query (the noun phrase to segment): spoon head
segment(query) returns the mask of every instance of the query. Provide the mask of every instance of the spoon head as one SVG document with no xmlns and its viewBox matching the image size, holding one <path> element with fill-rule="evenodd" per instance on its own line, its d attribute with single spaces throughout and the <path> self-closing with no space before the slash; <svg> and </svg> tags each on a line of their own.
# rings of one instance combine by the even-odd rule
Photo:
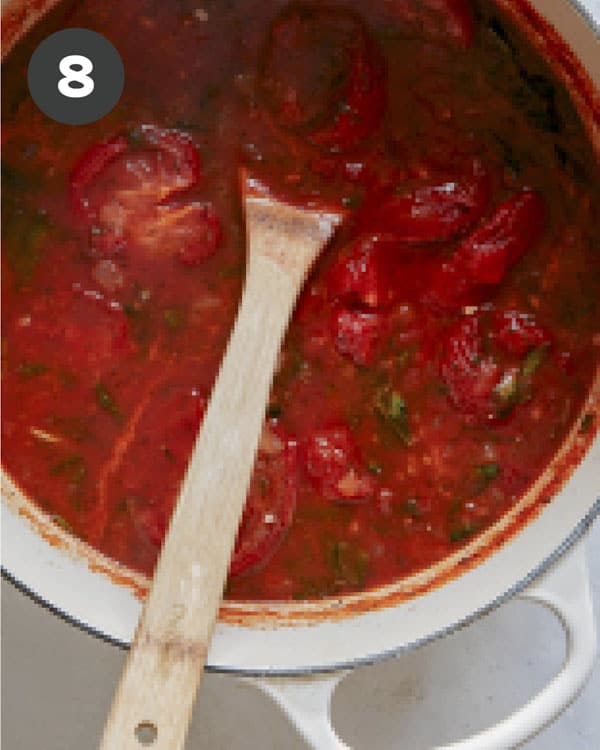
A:
<svg viewBox="0 0 600 750">
<path fill-rule="evenodd" d="M 345 218 L 347 212 L 326 206 L 299 206 L 275 197 L 270 187 L 264 182 L 243 168 L 240 172 L 240 186 L 246 221 L 247 246 L 249 260 L 258 255 L 269 258 L 285 271 L 304 276 L 324 245 L 328 242 L 337 228 Z"/>
</svg>

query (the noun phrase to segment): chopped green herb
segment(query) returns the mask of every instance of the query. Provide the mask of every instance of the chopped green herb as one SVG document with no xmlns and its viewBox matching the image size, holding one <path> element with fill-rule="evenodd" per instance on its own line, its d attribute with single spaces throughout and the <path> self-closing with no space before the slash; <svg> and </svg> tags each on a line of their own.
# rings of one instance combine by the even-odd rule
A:
<svg viewBox="0 0 600 750">
<path fill-rule="evenodd" d="M 267 418 L 272 419 L 276 419 L 280 417 L 282 413 L 283 409 L 279 404 L 273 403 L 268 406 L 266 412 Z"/>
<path fill-rule="evenodd" d="M 481 464 L 475 467 L 475 471 L 478 476 L 483 479 L 489 482 L 495 479 L 499 476 L 500 472 L 500 468 L 498 464 L 493 462 Z"/>
<path fill-rule="evenodd" d="M 417 518 L 421 516 L 422 512 L 419 507 L 417 498 L 410 498 L 403 504 L 402 509 L 404 513 L 412 518 Z"/>
<path fill-rule="evenodd" d="M 498 416 L 505 416 L 519 403 L 524 403 L 531 399 L 531 379 L 546 358 L 549 347 L 549 343 L 545 343 L 530 351 L 523 360 L 519 369 L 512 369 L 508 371 L 494 389 L 494 393 L 498 403 Z"/>
<path fill-rule="evenodd" d="M 245 262 L 234 263 L 225 265 L 218 270 L 218 274 L 219 278 L 223 279 L 232 278 L 243 277 L 245 270 L 246 266 Z"/>
<path fill-rule="evenodd" d="M 329 550 L 328 557 L 328 563 L 336 579 L 335 583 L 339 586 L 349 585 L 353 587 L 360 587 L 364 584 L 368 570 L 369 562 L 369 554 L 365 551 L 352 545 L 346 541 L 337 541 L 332 544 Z"/>
<path fill-rule="evenodd" d="M 173 452 L 167 445 L 163 444 L 162 446 L 161 444 L 161 450 L 163 454 L 168 460 L 172 461 L 176 458 Z"/>
<path fill-rule="evenodd" d="M 54 476 L 63 476 L 67 478 L 70 483 L 79 484 L 85 479 L 87 472 L 83 457 L 77 454 L 73 454 L 62 459 L 52 465 L 49 472 Z"/>
<path fill-rule="evenodd" d="M 535 349 L 534 349 L 527 354 L 522 363 L 520 370 L 520 374 L 524 377 L 529 377 L 535 373 L 546 357 L 549 348 L 549 344 L 545 343 Z"/>
<path fill-rule="evenodd" d="M 344 207 L 352 209 L 357 208 L 361 205 L 362 199 L 360 195 L 354 194 L 355 195 L 345 196 L 341 197 L 341 202 Z"/>
<path fill-rule="evenodd" d="M 72 534 L 74 533 L 74 530 L 70 523 L 61 516 L 56 514 L 51 517 L 53 522 L 60 527 L 66 531 Z"/>
<path fill-rule="evenodd" d="M 586 413 L 581 420 L 579 430 L 582 433 L 587 433 L 591 428 L 593 424 L 594 420 L 594 413 Z"/>
<path fill-rule="evenodd" d="M 264 497 L 268 494 L 271 483 L 270 479 L 265 476 L 259 476 L 257 482 L 258 480 L 258 486 L 262 496 Z"/>
<path fill-rule="evenodd" d="M 35 377 L 48 372 L 49 367 L 41 363 L 33 362 L 22 362 L 18 365 L 17 370 L 18 374 L 24 379 Z"/>
<path fill-rule="evenodd" d="M 399 351 L 395 359 L 396 364 L 398 369 L 402 369 L 409 365 L 412 360 L 417 349 L 417 345 L 412 345 Z"/>
<path fill-rule="evenodd" d="M 477 528 L 471 524 L 465 523 L 456 526 L 450 529 L 449 534 L 449 540 L 453 543 L 461 542 L 472 536 L 477 530 Z"/>
<path fill-rule="evenodd" d="M 121 412 L 117 405 L 115 400 L 106 387 L 100 380 L 95 386 L 96 400 L 99 406 L 110 414 L 118 418 L 122 417 Z"/>
<path fill-rule="evenodd" d="M 394 435 L 400 439 L 405 445 L 409 445 L 411 441 L 411 435 L 407 405 L 401 395 L 396 391 L 387 386 L 385 386 L 377 391 L 375 398 L 375 410 L 382 419 L 387 427 L 390 428 Z"/>
<path fill-rule="evenodd" d="M 482 493 L 493 480 L 497 479 L 501 472 L 500 466 L 496 463 L 490 462 L 474 466 L 473 476 L 468 478 L 465 489 L 466 496 L 473 497 Z"/>
<path fill-rule="evenodd" d="M 181 327 L 184 318 L 183 313 L 180 309 L 176 308 L 168 308 L 163 311 L 163 317 L 167 325 L 171 330 L 175 330 Z"/>
<path fill-rule="evenodd" d="M 382 472 L 382 465 L 374 461 L 369 461 L 367 465 L 367 467 L 368 471 L 376 475 L 380 475 Z"/>
<path fill-rule="evenodd" d="M 15 275 L 15 280 L 18 287 L 28 286 L 42 257 L 44 245 L 49 233 L 50 224 L 46 216 L 39 212 L 34 213 L 19 211 L 14 211 L 6 223 L 6 227 L 3 231 L 5 240 L 5 251 L 6 257 Z"/>
</svg>

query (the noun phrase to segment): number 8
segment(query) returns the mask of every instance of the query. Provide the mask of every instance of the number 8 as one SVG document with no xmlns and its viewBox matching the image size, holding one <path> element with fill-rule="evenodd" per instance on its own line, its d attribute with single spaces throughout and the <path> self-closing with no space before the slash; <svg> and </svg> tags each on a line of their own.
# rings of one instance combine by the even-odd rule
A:
<svg viewBox="0 0 600 750">
<path fill-rule="evenodd" d="M 92 72 L 93 68 L 93 64 L 90 59 L 82 55 L 67 55 L 61 59 L 59 63 L 59 71 L 65 76 L 59 80 L 58 85 L 59 92 L 63 95 L 70 98 L 82 98 L 87 96 L 93 92 L 95 85 L 93 80 L 88 74 Z M 78 87 L 72 87 L 72 81 L 82 85 Z M 72 66 L 79 66 L 81 70 L 74 70 Z"/>
</svg>

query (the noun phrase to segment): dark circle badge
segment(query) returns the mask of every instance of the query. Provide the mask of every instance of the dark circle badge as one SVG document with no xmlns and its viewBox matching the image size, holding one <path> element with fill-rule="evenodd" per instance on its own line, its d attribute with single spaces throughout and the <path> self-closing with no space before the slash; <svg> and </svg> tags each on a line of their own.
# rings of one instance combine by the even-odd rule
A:
<svg viewBox="0 0 600 750">
<path fill-rule="evenodd" d="M 120 55 L 112 43 L 98 32 L 80 28 L 69 28 L 50 35 L 37 47 L 30 60 L 28 70 L 28 84 L 30 93 L 37 106 L 49 117 L 64 124 L 81 125 L 96 121 L 112 110 L 122 94 L 124 82 L 124 68 Z"/>
</svg>

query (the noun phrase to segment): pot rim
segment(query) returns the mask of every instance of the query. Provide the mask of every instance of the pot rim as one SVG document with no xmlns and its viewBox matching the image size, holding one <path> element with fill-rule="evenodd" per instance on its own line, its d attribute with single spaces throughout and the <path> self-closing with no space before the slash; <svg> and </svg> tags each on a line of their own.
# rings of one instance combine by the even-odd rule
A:
<svg viewBox="0 0 600 750">
<path fill-rule="evenodd" d="M 488 545 L 488 555 L 476 555 L 470 562 L 471 567 L 460 575 L 456 575 L 457 567 L 470 561 L 468 550 L 482 545 L 478 541 L 466 547 L 467 553 L 454 564 L 455 578 L 448 574 L 444 580 L 440 577 L 432 583 L 438 588 L 425 588 L 425 593 L 413 598 L 405 598 L 382 604 L 374 611 L 365 611 L 364 607 L 356 607 L 345 612 L 343 618 L 332 616 L 331 602 L 322 605 L 327 611 L 329 618 L 315 623 L 308 618 L 300 623 L 291 619 L 277 623 L 274 629 L 272 621 L 257 627 L 255 622 L 246 623 L 242 609 L 237 622 L 231 621 L 219 624 L 215 638 L 217 644 L 215 661 L 206 667 L 212 671 L 250 675 L 297 675 L 331 671 L 369 663 L 398 654 L 410 648 L 414 648 L 466 625 L 521 591 L 537 577 L 544 572 L 578 540 L 600 512 L 600 496 L 595 501 L 585 500 L 585 496 L 593 496 L 598 490 L 597 483 L 594 479 L 593 464 L 600 465 L 600 436 L 590 445 L 591 438 L 579 441 L 579 458 L 588 450 L 584 458 L 563 487 L 553 499 L 551 504 L 542 508 L 542 503 L 534 502 L 523 506 L 522 510 L 529 510 L 525 524 L 514 524 L 504 536 L 498 535 L 496 524 L 491 528 L 497 540 Z M 468 589 L 470 580 L 477 581 L 488 568 L 497 568 L 505 558 L 505 568 L 510 567 L 511 549 L 523 547 L 523 538 L 536 537 L 536 533 L 542 540 L 537 542 L 537 547 L 545 548 L 541 556 L 536 552 L 528 564 L 520 568 L 518 573 L 507 576 L 506 570 L 502 571 L 504 582 L 496 587 L 491 585 L 492 578 L 482 590 L 489 592 L 483 596 L 470 594 L 470 600 L 476 599 L 476 603 L 467 607 L 462 606 L 456 614 L 446 614 L 442 625 L 432 628 L 427 626 L 413 629 L 413 637 L 404 638 L 397 636 L 383 648 L 375 646 L 356 657 L 357 647 L 350 649 L 351 653 L 347 658 L 340 657 L 341 649 L 323 650 L 319 657 L 310 644 L 323 633 L 330 637 L 329 629 L 333 627 L 352 633 L 355 621 L 364 632 L 382 635 L 380 618 L 387 620 L 386 629 L 399 612 L 399 621 L 407 620 L 407 612 L 425 608 L 424 602 L 429 598 L 444 600 L 449 588 Z M 268 634 L 272 641 L 278 633 L 293 633 L 296 639 L 299 633 L 309 634 L 302 647 L 303 659 L 294 654 L 295 666 L 290 667 L 288 662 L 280 655 L 275 658 L 267 655 L 262 657 L 261 666 L 252 666 L 252 658 L 239 661 L 239 650 L 231 649 L 227 639 L 240 638 L 240 632 L 245 633 L 246 649 L 259 648 L 260 636 Z M 11 571 L 3 568 L 3 575 L 35 600 L 67 621 L 108 642 L 121 646 L 126 646 L 127 637 L 115 635 L 115 631 L 106 632 L 77 616 L 37 591 L 42 588 L 23 582 L 20 578 L 28 579 L 27 575 L 21 576 L 18 565 L 11 565 Z M 549 545 L 544 543 L 548 537 L 544 538 L 536 529 L 543 528 L 549 513 L 556 515 L 556 506 L 560 505 L 559 496 L 571 516 L 567 528 L 571 529 L 565 538 L 562 525 L 559 534 L 554 527 L 554 542 Z M 115 590 L 122 589 L 121 594 L 126 593 L 134 604 L 133 611 L 129 605 L 127 617 L 140 607 L 130 591 L 116 585 L 117 580 L 109 581 L 101 563 L 94 569 L 94 556 L 86 556 L 90 569 L 85 571 L 97 579 L 101 578 Z M 600 19 L 600 9 L 590 4 L 584 5 L 578 0 L 566 0 L 588 23 L 597 36 L 599 27 L 594 14 Z M 566 503 L 564 498 L 573 491 L 573 486 L 583 484 L 584 488 L 579 486 L 578 509 L 575 513 Z M 518 14 L 519 10 L 531 6 L 524 0 L 514 0 L 515 9 L 509 9 L 509 0 L 498 0 L 499 5 L 512 14 Z M 600 376 L 592 390 L 596 395 L 591 407 L 599 417 L 599 404 Z M 66 551 L 53 547 L 53 553 L 70 560 Z M 544 486 L 551 485 L 556 489 L 561 483 L 547 477 Z M 290 648 L 289 637 L 283 635 L 283 648 Z M 127 581 L 131 585 L 136 576 L 124 576 L 120 582 Z M 577 419 L 571 433 L 577 432 Z M 36 534 L 35 523 L 30 533 Z M 85 565 L 80 558 L 74 561 Z M 137 618 L 134 614 L 132 630 Z M 127 625 L 120 632 L 127 632 Z M 590 411 L 590 406 L 586 405 L 585 410 Z M 338 640 L 344 636 L 337 634 Z"/>
</svg>

